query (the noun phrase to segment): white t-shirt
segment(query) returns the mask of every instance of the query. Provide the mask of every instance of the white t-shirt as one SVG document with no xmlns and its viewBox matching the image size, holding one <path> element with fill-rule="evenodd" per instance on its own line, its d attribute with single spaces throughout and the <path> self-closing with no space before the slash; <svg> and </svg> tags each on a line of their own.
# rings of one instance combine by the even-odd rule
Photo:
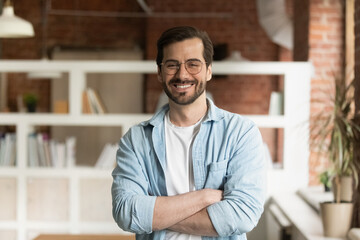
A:
<svg viewBox="0 0 360 240">
<path fill-rule="evenodd" d="M 167 192 L 169 196 L 177 195 L 195 190 L 194 179 L 192 164 L 192 152 L 191 152 L 193 140 L 199 131 L 202 119 L 194 125 L 186 127 L 179 127 L 172 124 L 169 115 L 169 111 L 165 116 L 166 157 L 167 161 L 165 175 Z M 190 235 L 171 231 L 166 232 L 165 240 L 201 240 L 201 236 Z"/>
</svg>

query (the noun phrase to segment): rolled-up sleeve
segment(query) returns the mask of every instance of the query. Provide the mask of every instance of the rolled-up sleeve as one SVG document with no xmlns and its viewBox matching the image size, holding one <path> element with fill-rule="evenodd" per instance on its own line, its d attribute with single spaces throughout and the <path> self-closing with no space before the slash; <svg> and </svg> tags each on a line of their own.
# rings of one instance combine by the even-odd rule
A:
<svg viewBox="0 0 360 240">
<path fill-rule="evenodd" d="M 234 235 L 239 235 L 251 231 L 257 224 L 262 214 L 266 195 L 266 163 L 264 157 L 263 141 L 258 128 L 253 125 L 243 134 L 237 138 L 234 154 L 229 161 L 224 188 L 224 200 L 208 207 L 207 210 L 214 227 L 219 235 L 222 237 Z"/>
<path fill-rule="evenodd" d="M 119 147 L 116 158 L 117 164 L 112 174 L 113 178 L 112 190 L 113 212 L 113 216 L 119 227 L 125 231 L 127 231 L 139 234 L 148 234 L 152 232 L 152 225 L 153 213 L 156 197 L 154 196 L 149 196 L 148 191 L 149 184 L 139 160 L 142 156 L 135 152 L 133 146 L 133 142 L 131 139 L 131 132 L 129 132 L 119 141 Z"/>
</svg>

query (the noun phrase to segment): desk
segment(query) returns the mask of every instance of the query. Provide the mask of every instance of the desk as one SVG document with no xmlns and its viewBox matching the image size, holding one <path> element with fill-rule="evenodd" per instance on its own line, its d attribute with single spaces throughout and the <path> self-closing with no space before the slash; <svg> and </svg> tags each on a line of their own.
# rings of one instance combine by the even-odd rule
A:
<svg viewBox="0 0 360 240">
<path fill-rule="evenodd" d="M 82 235 L 84 234 L 79 235 L 65 234 L 42 234 L 37 237 L 33 240 L 135 240 L 135 235 Z"/>
</svg>

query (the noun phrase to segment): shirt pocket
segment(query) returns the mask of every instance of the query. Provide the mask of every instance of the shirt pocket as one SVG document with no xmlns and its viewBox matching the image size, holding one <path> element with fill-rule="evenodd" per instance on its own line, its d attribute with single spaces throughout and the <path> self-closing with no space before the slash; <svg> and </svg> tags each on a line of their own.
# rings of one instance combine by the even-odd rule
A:
<svg viewBox="0 0 360 240">
<path fill-rule="evenodd" d="M 208 165 L 208 170 L 207 179 L 206 177 L 204 188 L 219 189 L 223 190 L 225 180 L 226 172 L 227 168 L 228 160 L 224 160 L 219 162 L 214 162 Z"/>
</svg>

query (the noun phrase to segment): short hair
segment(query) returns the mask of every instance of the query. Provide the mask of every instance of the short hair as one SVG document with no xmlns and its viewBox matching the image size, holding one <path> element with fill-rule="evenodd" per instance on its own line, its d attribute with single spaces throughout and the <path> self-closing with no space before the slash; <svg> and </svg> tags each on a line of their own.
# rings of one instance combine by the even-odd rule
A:
<svg viewBox="0 0 360 240">
<path fill-rule="evenodd" d="M 203 56 L 206 62 L 207 67 L 212 63 L 214 51 L 212 42 L 208 35 L 205 31 L 198 30 L 197 28 L 189 26 L 181 26 L 175 27 L 169 29 L 162 33 L 160 37 L 157 42 L 157 51 L 158 49 L 156 60 L 157 64 L 161 69 L 161 65 L 163 58 L 163 48 L 173 43 L 182 41 L 188 39 L 197 38 L 201 39 L 204 47 L 203 52 Z"/>
</svg>

